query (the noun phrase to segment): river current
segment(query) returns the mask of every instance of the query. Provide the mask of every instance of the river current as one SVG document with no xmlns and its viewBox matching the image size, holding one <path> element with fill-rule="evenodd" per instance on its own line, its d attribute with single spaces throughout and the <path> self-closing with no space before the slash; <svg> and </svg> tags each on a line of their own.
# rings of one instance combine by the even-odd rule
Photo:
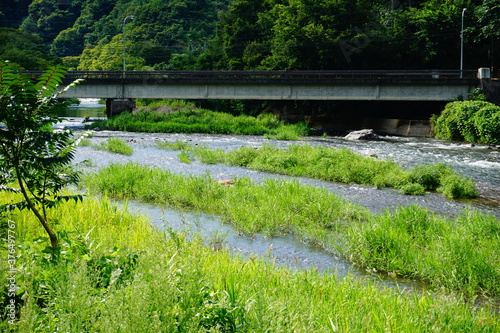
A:
<svg viewBox="0 0 500 333">
<path fill-rule="evenodd" d="M 438 194 L 427 194 L 423 196 L 406 196 L 395 190 L 387 189 L 380 190 L 367 186 L 338 184 L 305 178 L 297 178 L 301 183 L 324 188 L 355 203 L 365 206 L 376 214 L 386 209 L 404 205 L 417 204 L 439 214 L 453 215 L 468 207 L 500 217 L 500 150 L 484 146 L 473 146 L 469 144 L 453 143 L 427 138 L 395 137 L 384 137 L 378 141 L 349 141 L 339 137 L 310 137 L 295 142 L 270 140 L 257 136 L 238 136 L 187 134 L 155 134 L 101 131 L 96 131 L 90 141 L 95 144 L 113 137 L 119 137 L 128 142 L 134 148 L 134 152 L 130 157 L 97 150 L 90 147 L 78 147 L 74 161 L 76 165 L 88 164 L 83 162 L 87 161 L 93 166 L 84 168 L 95 170 L 113 163 L 134 162 L 170 170 L 177 173 L 198 175 L 210 173 L 215 180 L 224 180 L 239 177 L 249 177 L 258 182 L 268 178 L 288 179 L 293 177 L 271 174 L 241 168 L 222 165 L 207 165 L 194 160 L 191 164 L 182 163 L 177 156 L 179 152 L 160 149 L 155 146 L 160 141 L 174 142 L 178 140 L 187 142 L 193 145 L 201 145 L 228 150 L 236 149 L 242 146 L 258 147 L 264 144 L 271 144 L 283 148 L 291 144 L 305 144 L 337 148 L 348 148 L 365 156 L 375 155 L 380 159 L 391 159 L 406 168 L 419 164 L 444 162 L 450 165 L 462 175 L 473 179 L 482 198 L 471 200 L 450 200 Z M 269 258 L 278 264 L 299 269 L 313 268 L 343 276 L 350 274 L 371 278 L 399 288 L 419 289 L 423 287 L 416 282 L 403 280 L 392 280 L 386 277 L 359 270 L 334 254 L 325 252 L 289 237 L 277 237 L 270 239 L 257 235 L 253 237 L 239 235 L 235 229 L 221 222 L 217 217 L 199 213 L 174 211 L 166 208 L 131 201 L 127 205 L 130 211 L 149 216 L 153 224 L 162 229 L 183 230 L 191 234 L 200 233 L 205 236 L 210 246 L 224 246 L 237 254 L 249 257 L 255 255 Z M 66 122 L 60 125 L 72 127 L 77 135 L 80 131 L 82 118 L 69 118 Z"/>
</svg>

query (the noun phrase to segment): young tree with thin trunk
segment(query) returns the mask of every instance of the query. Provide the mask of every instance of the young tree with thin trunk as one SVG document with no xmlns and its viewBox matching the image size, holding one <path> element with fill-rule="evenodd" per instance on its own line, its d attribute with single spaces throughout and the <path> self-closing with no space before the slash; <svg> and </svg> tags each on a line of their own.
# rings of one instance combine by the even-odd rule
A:
<svg viewBox="0 0 500 333">
<path fill-rule="evenodd" d="M 82 199 L 81 195 L 64 196 L 60 193 L 67 185 L 76 183 L 79 179 L 78 175 L 72 168 L 70 163 L 74 155 L 74 148 L 72 134 L 68 131 L 53 131 L 51 125 L 59 121 L 58 112 L 65 107 L 65 102 L 57 97 L 78 82 L 77 80 L 65 88 L 61 87 L 65 71 L 62 67 L 53 67 L 44 72 L 37 80 L 33 79 L 14 71 L 12 66 L 8 62 L 0 63 L 0 190 L 18 192 L 23 196 L 18 202 L 0 203 L 0 213 L 4 214 L 15 209 L 29 209 L 41 223 L 49 237 L 53 253 L 58 249 L 57 236 L 50 225 L 50 220 L 48 214 L 49 209 L 64 201 L 73 200 L 77 201 Z"/>
</svg>

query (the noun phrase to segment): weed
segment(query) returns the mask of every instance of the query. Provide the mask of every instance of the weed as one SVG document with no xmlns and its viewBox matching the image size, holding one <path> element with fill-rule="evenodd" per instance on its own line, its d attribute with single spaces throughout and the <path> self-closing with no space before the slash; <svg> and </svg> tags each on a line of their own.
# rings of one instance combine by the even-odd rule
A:
<svg viewBox="0 0 500 333">
<path fill-rule="evenodd" d="M 465 199 L 478 197 L 478 193 L 472 181 L 470 180 L 465 180 L 459 177 L 455 174 L 451 174 L 442 178 L 441 185 L 437 190 L 445 195 L 450 198 L 461 198 Z"/>
<path fill-rule="evenodd" d="M 185 151 L 183 151 L 178 154 L 178 156 L 179 160 L 183 163 L 187 164 L 191 164 L 191 161 L 188 155 Z"/>
<path fill-rule="evenodd" d="M 125 155 L 132 155 L 133 151 L 132 147 L 129 146 L 126 142 L 119 138 L 110 138 L 106 141 L 94 147 L 97 149 L 108 151 L 114 153 Z"/>
</svg>

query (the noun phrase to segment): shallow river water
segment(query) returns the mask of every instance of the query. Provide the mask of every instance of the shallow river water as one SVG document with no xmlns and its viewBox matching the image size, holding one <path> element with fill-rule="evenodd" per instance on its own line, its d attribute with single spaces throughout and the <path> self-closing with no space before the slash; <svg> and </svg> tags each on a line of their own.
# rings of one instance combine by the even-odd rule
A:
<svg viewBox="0 0 500 333">
<path fill-rule="evenodd" d="M 366 186 L 337 184 L 305 178 L 298 178 L 301 183 L 325 188 L 353 202 L 364 206 L 376 213 L 402 205 L 418 204 L 440 214 L 453 215 L 467 207 L 500 216 L 500 150 L 466 144 L 449 143 L 432 139 L 418 138 L 384 137 L 381 141 L 361 142 L 348 141 L 341 138 L 307 138 L 303 141 L 291 142 L 270 140 L 256 136 L 190 135 L 180 134 L 156 134 L 98 131 L 91 138 L 92 143 L 98 143 L 112 137 L 119 137 L 127 141 L 135 150 L 130 157 L 97 150 L 90 147 L 78 147 L 74 161 L 78 165 L 87 160 L 95 166 L 86 169 L 98 169 L 113 163 L 135 162 L 151 166 L 168 169 L 174 172 L 200 175 L 209 172 L 215 180 L 231 179 L 237 177 L 249 177 L 256 181 L 260 181 L 266 178 L 276 178 L 287 179 L 291 177 L 266 173 L 235 167 L 220 165 L 208 165 L 193 161 L 190 165 L 180 162 L 177 151 L 168 151 L 156 148 L 157 143 L 163 141 L 174 142 L 178 140 L 185 141 L 193 145 L 199 145 L 230 150 L 245 146 L 257 147 L 267 143 L 282 147 L 292 144 L 306 144 L 339 148 L 345 147 L 366 156 L 377 154 L 379 159 L 391 159 L 405 167 L 421 164 L 446 162 L 463 175 L 474 179 L 482 198 L 473 200 L 449 200 L 438 194 L 427 194 L 423 196 L 406 196 L 397 191 L 388 189 L 380 190 Z M 357 269 L 335 254 L 326 252 L 287 236 L 268 238 L 258 235 L 252 237 L 239 234 L 232 226 L 223 223 L 215 216 L 198 213 L 173 211 L 163 207 L 130 201 L 127 205 L 130 211 L 148 216 L 153 224 L 164 230 L 170 229 L 186 231 L 191 234 L 200 233 L 207 239 L 207 244 L 214 247 L 225 246 L 233 252 L 246 257 L 261 256 L 273 260 L 276 264 L 298 269 L 314 268 L 320 271 L 333 273 L 341 277 L 350 274 L 373 279 L 387 285 L 403 289 L 421 289 L 426 287 L 416 282 L 398 279 L 393 279 Z M 80 132 L 77 128 L 82 119 L 75 118 L 65 123 L 77 129 L 76 134 Z"/>
</svg>

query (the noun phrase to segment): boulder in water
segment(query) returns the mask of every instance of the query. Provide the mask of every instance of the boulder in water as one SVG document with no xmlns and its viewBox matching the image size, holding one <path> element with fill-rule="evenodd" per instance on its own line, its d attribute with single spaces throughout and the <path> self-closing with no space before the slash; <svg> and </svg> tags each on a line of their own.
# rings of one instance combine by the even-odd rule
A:
<svg viewBox="0 0 500 333">
<path fill-rule="evenodd" d="M 379 139 L 379 135 L 376 134 L 373 129 L 364 129 L 362 130 L 354 131 L 345 136 L 344 138 L 348 140 L 374 140 Z"/>
</svg>

